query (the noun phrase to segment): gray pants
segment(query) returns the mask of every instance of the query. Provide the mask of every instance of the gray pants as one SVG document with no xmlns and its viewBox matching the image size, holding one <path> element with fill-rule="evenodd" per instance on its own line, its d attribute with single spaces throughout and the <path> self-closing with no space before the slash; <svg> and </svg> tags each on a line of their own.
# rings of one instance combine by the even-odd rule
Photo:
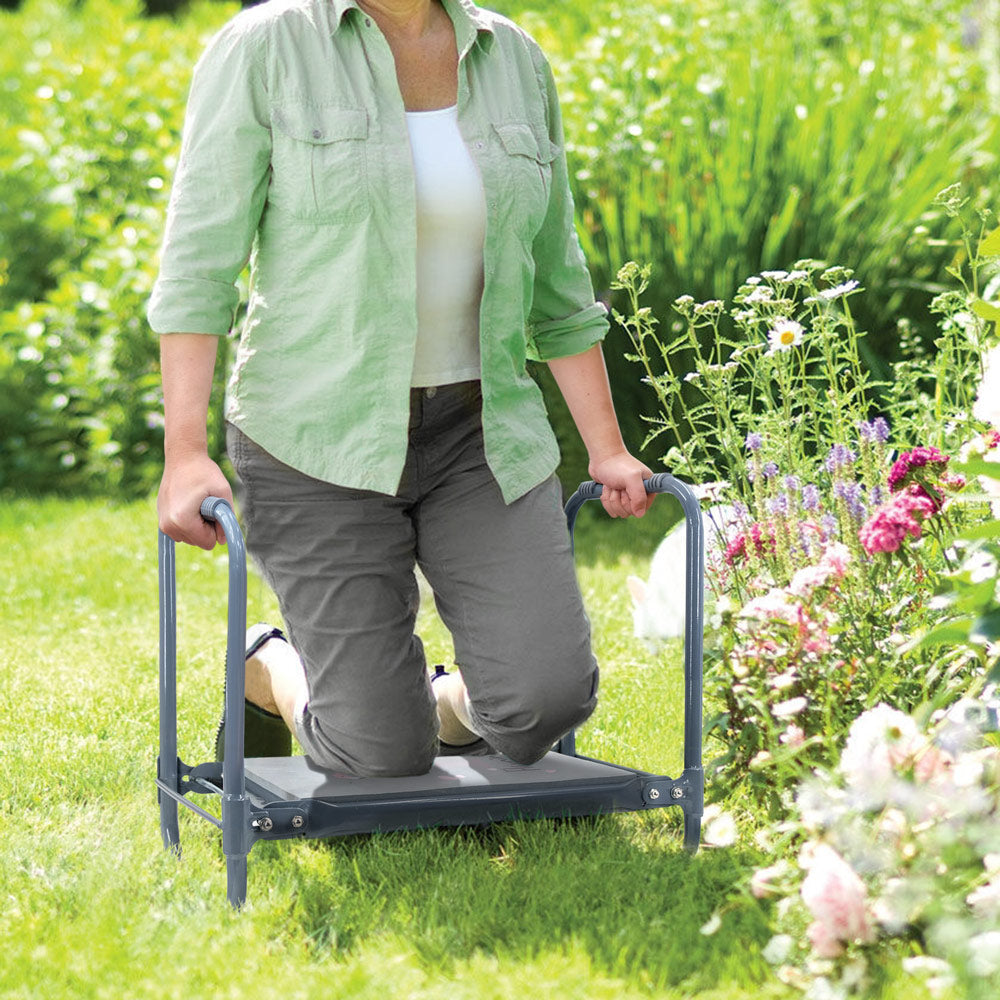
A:
<svg viewBox="0 0 1000 1000">
<path fill-rule="evenodd" d="M 304 662 L 310 697 L 295 732 L 308 756 L 325 767 L 367 776 L 426 773 L 438 751 L 436 710 L 420 639 L 413 633 L 419 598 L 413 567 L 418 563 L 433 589 L 437 610 L 453 637 L 456 658 L 469 692 L 474 725 L 490 745 L 519 763 L 537 761 L 558 738 L 587 718 L 595 707 L 598 674 L 562 511 L 559 484 L 554 476 L 507 506 L 484 458 L 478 381 L 412 391 L 408 457 L 396 496 L 344 488 L 313 479 L 277 461 L 234 427 L 228 429 L 229 456 L 242 484 L 241 509 L 249 552 L 278 598 L 290 640 Z"/>
</svg>

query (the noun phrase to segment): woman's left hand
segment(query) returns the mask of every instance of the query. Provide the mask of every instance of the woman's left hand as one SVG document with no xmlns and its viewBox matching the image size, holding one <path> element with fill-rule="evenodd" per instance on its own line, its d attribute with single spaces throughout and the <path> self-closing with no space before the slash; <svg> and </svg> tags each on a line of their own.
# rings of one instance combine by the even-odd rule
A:
<svg viewBox="0 0 1000 1000">
<path fill-rule="evenodd" d="M 591 462 L 588 471 L 593 480 L 604 485 L 600 500 L 610 517 L 642 517 L 652 504 L 655 495 L 646 493 L 643 480 L 651 476 L 653 471 L 625 450 Z"/>
</svg>

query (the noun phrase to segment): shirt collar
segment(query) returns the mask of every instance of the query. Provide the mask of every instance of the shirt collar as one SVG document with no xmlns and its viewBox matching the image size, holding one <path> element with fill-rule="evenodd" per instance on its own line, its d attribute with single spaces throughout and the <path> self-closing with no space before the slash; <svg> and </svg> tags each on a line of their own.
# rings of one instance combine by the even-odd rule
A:
<svg viewBox="0 0 1000 1000">
<path fill-rule="evenodd" d="M 493 36 L 493 27 L 485 12 L 478 7 L 470 0 L 441 0 L 444 6 L 455 24 L 456 30 L 456 40 L 460 54 L 467 50 L 473 42 L 480 39 L 488 48 Z M 357 0 L 328 0 L 333 10 L 333 33 L 338 30 L 347 11 L 353 8 L 360 9 Z"/>
</svg>

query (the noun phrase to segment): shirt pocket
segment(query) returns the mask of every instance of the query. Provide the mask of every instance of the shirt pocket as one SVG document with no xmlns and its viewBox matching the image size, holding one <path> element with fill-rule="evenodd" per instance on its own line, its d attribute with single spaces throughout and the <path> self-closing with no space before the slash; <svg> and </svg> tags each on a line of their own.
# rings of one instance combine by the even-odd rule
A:
<svg viewBox="0 0 1000 1000">
<path fill-rule="evenodd" d="M 271 184 L 268 197 L 272 206 L 301 221 L 319 223 L 335 223 L 361 220 L 371 213 L 371 201 L 367 170 L 368 113 L 365 109 L 297 103 L 285 103 L 272 108 L 273 139 Z"/>
<path fill-rule="evenodd" d="M 511 197 L 508 201 L 514 222 L 519 231 L 529 238 L 533 238 L 543 222 L 548 206 L 552 183 L 552 163 L 558 153 L 558 148 L 551 143 L 545 131 L 526 122 L 493 123 L 493 128 L 499 139 L 503 162 L 503 171 L 511 188 Z"/>
</svg>

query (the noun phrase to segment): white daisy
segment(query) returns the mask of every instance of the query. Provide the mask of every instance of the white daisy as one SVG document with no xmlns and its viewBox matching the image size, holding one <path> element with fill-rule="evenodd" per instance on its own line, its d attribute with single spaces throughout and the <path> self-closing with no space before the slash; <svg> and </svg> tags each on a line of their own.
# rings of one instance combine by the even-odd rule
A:
<svg viewBox="0 0 1000 1000">
<path fill-rule="evenodd" d="M 830 288 L 821 290 L 819 294 L 823 299 L 830 300 L 843 296 L 845 296 L 859 287 L 859 281 L 852 279 L 843 283 Z"/>
<path fill-rule="evenodd" d="M 769 343 L 772 352 L 787 350 L 801 343 L 804 331 L 802 325 L 790 319 L 778 319 L 768 334 Z"/>
</svg>

